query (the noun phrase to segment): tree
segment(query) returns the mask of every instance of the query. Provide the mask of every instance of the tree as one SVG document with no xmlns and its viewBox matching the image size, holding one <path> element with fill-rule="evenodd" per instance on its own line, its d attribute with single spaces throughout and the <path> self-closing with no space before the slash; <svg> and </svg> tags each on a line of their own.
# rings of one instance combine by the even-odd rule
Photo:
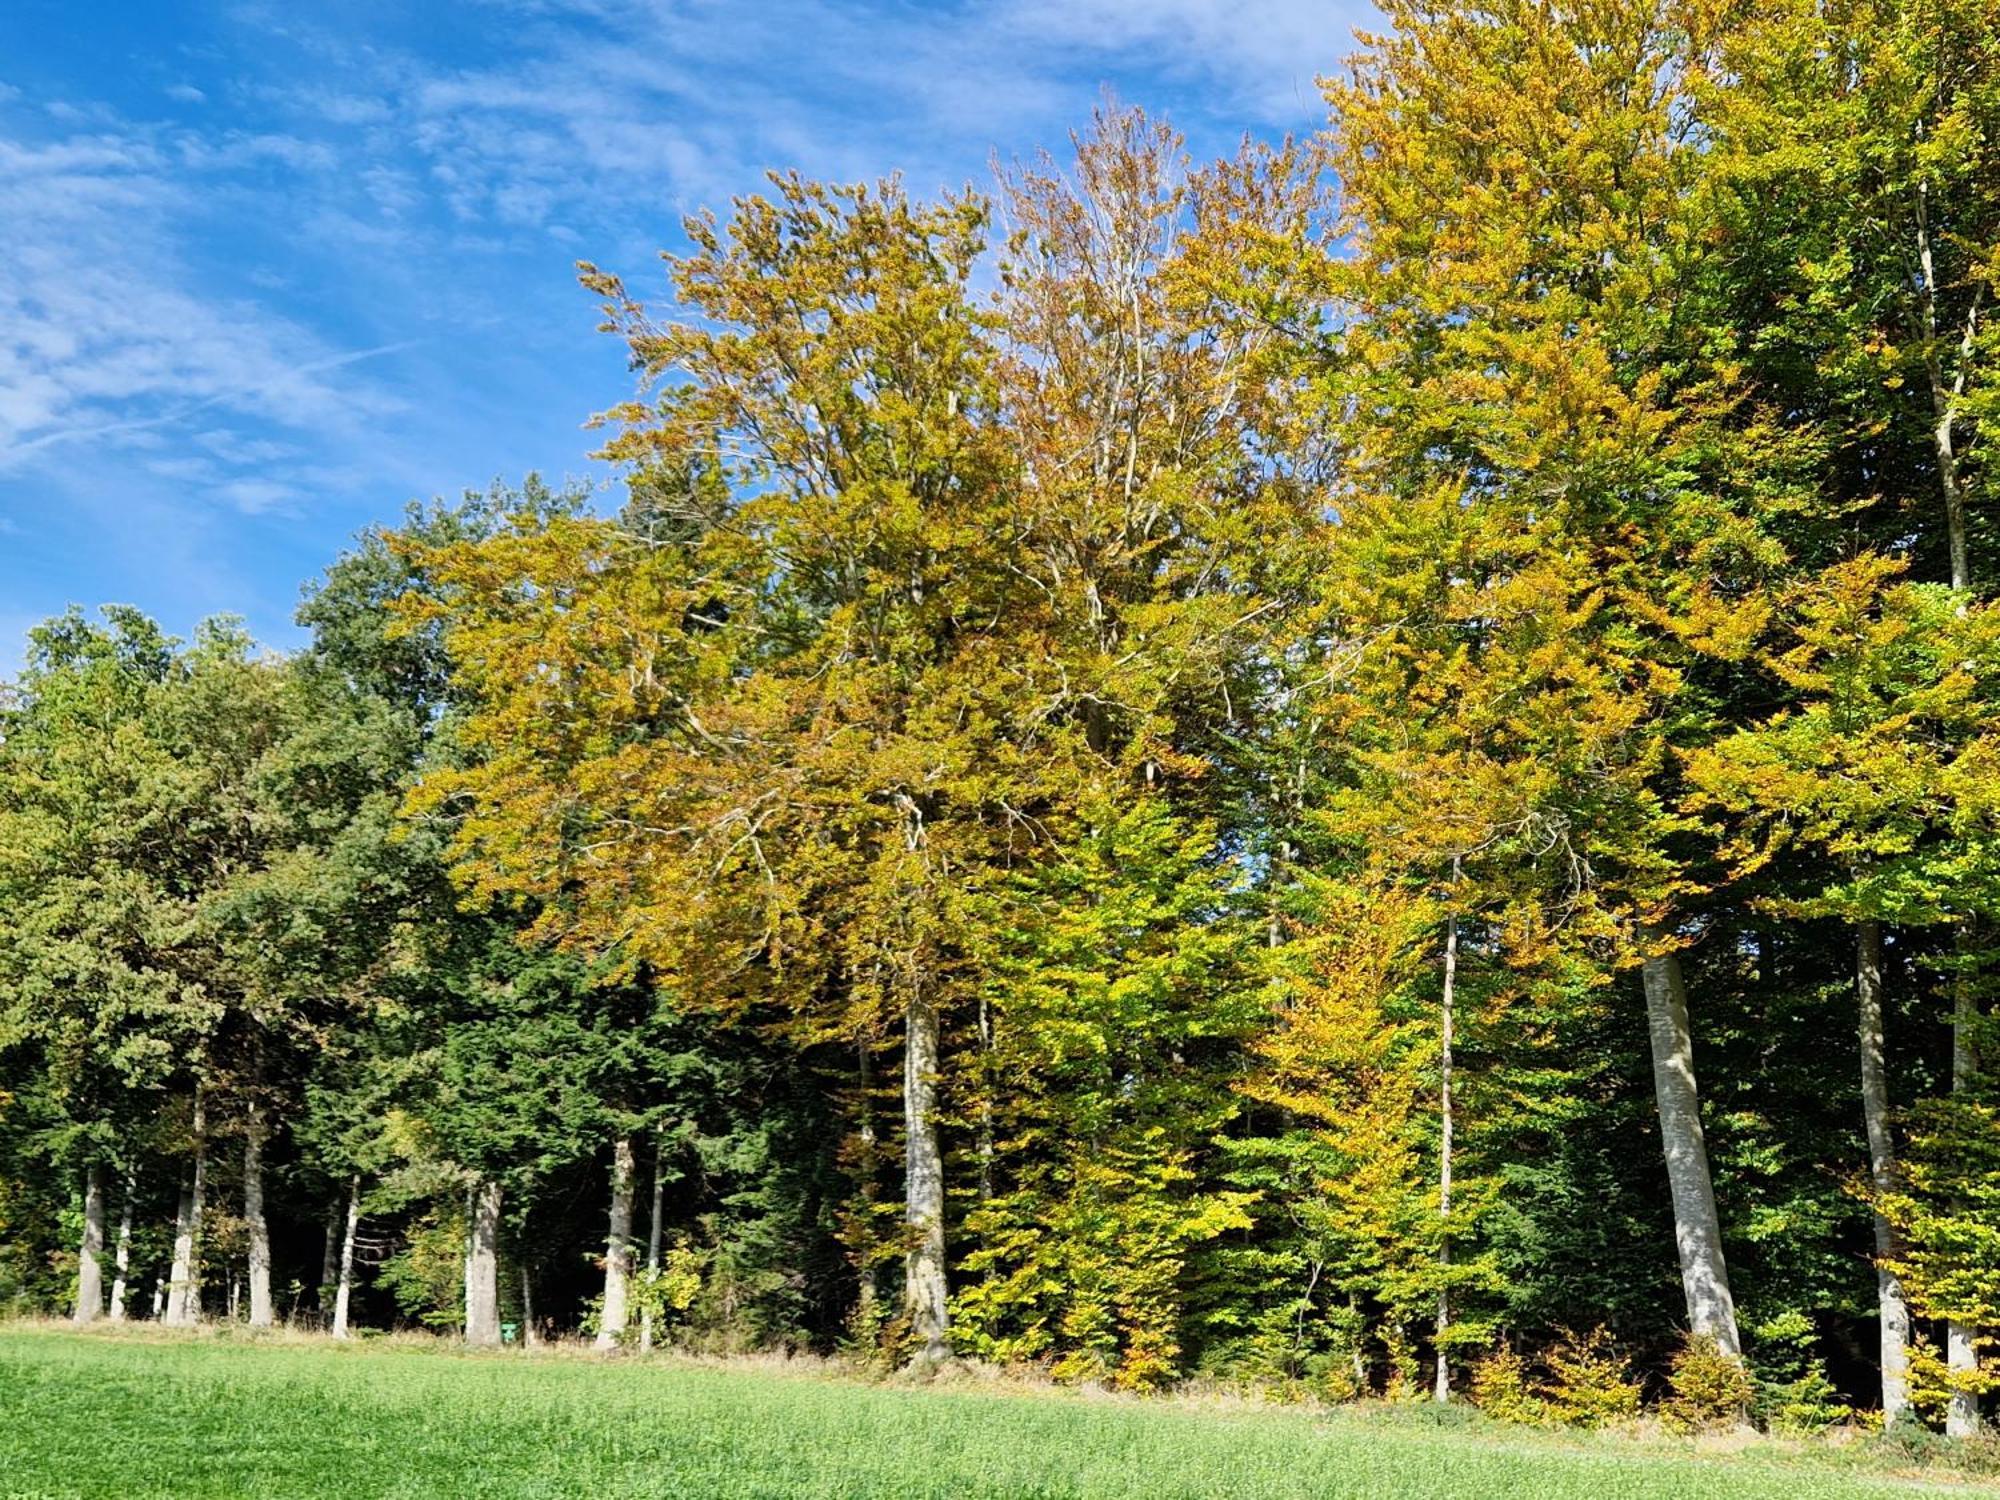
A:
<svg viewBox="0 0 2000 1500">
<path fill-rule="evenodd" d="M 1679 950 L 1704 884 L 1664 751 L 1712 733 L 1705 664 L 1739 657 L 1763 618 L 1758 594 L 1783 553 L 1760 530 L 1769 437 L 1735 418 L 1729 371 L 1689 339 L 1678 318 L 1697 290 L 1701 114 L 1712 37 L 1703 13 L 1666 4 L 1572 14 L 1508 4 L 1475 15 L 1415 2 L 1390 7 L 1393 24 L 1333 90 L 1339 172 L 1357 255 L 1338 289 L 1354 306 L 1331 396 L 1357 414 L 1339 504 L 1342 532 L 1355 536 L 1330 584 L 1347 650 L 1440 711 L 1409 757 L 1426 764 L 1415 785 L 1453 776 L 1500 787 L 1500 823 L 1543 847 L 1552 899 L 1579 940 L 1616 945 L 1614 962 L 1643 970 L 1662 1132 L 1690 1325 L 1732 1354 L 1740 1348 L 1694 1080 Z M 1402 713 L 1384 702 L 1379 723 L 1392 742 Z M 1545 130 L 1552 110 L 1569 122 L 1563 133 Z"/>
<path fill-rule="evenodd" d="M 105 1177 L 112 1164 L 135 1164 L 146 1148 L 141 1124 L 199 1043 L 204 1011 L 175 964 L 177 933 L 186 911 L 175 835 L 195 796 L 163 730 L 164 701 L 180 668 L 178 646 L 135 610 L 113 606 L 100 627 L 74 610 L 31 631 L 27 665 L 6 718 L 0 793 L 0 877 L 10 918 L 0 934 L 0 984 L 8 1009 L 0 1033 L 26 1068 L 38 1123 L 37 1152 L 82 1172 L 86 1194 L 75 1316 L 87 1322 L 103 1312 L 100 1254 L 105 1240 Z"/>
</svg>

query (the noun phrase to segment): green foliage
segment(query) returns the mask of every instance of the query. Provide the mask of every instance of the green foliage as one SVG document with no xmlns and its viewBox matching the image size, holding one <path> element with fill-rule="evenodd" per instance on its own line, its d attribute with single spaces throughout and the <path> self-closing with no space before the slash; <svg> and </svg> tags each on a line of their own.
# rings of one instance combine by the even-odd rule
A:
<svg viewBox="0 0 2000 1500">
<path fill-rule="evenodd" d="M 1815 1434 L 1850 1420 L 1854 1413 L 1828 1378 L 1824 1361 L 1815 1354 L 1812 1322 L 1801 1312 L 1789 1311 L 1757 1327 L 1750 1363 L 1755 1383 L 1754 1414 L 1775 1433 Z"/>
<path fill-rule="evenodd" d="M 464 1316 L 464 1283 L 466 1264 L 467 1220 L 462 1206 L 444 1203 L 425 1211 L 407 1230 L 403 1247 L 383 1263 L 377 1277 L 404 1314 L 436 1329 L 461 1327 Z"/>
</svg>

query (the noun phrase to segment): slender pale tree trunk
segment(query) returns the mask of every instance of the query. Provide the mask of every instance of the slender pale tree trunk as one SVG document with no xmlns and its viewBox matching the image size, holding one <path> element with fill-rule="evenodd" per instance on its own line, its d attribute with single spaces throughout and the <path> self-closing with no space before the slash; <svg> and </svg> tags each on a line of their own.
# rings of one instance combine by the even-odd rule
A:
<svg viewBox="0 0 2000 1500">
<path fill-rule="evenodd" d="M 660 1267 L 663 1233 L 662 1219 L 663 1207 L 663 1173 L 665 1145 L 664 1135 L 656 1135 L 648 1232 L 646 1268 L 654 1284 L 649 1290 L 646 1305 L 642 1312 L 640 1334 L 641 1353 L 651 1353 L 654 1341 L 654 1323 L 653 1302 L 657 1294 L 657 1277 Z"/>
<path fill-rule="evenodd" d="M 920 1362 L 935 1364 L 947 1360 L 948 1295 L 945 1253 L 945 1197 L 941 1150 L 936 1119 L 936 1090 L 939 1059 L 939 1020 L 935 1003 L 919 985 L 913 985 L 906 1008 L 905 1030 L 906 1221 L 912 1232 L 906 1260 L 905 1312 Z"/>
<path fill-rule="evenodd" d="M 599 1328 L 594 1344 L 599 1351 L 616 1349 L 629 1319 L 629 1293 L 632 1264 L 632 1224 L 636 1154 L 631 1136 L 621 1136 L 614 1144 L 603 1298 Z"/>
<path fill-rule="evenodd" d="M 179 1191 L 172 1256 L 167 1282 L 164 1308 L 159 1314 L 160 1320 L 171 1327 L 184 1323 L 183 1311 L 186 1305 L 189 1264 L 192 1252 L 193 1197 L 189 1179 L 184 1177 Z"/>
<path fill-rule="evenodd" d="M 535 1322 L 531 1269 L 525 1258 L 520 1265 L 520 1281 L 522 1308 L 524 1347 L 535 1348 L 540 1342 Z"/>
<path fill-rule="evenodd" d="M 1947 332 L 1940 323 L 1927 182 L 1917 188 L 1914 217 L 1921 282 L 1919 290 L 1924 339 L 1924 359 L 1932 403 L 1932 441 L 1944 507 L 1952 588 L 1969 591 L 1971 583 L 1965 494 L 1955 436 L 1973 361 L 1986 291 L 1985 281 L 1977 282 L 1962 326 Z M 1945 348 L 1955 342 L 1953 367 L 1946 369 Z"/>
<path fill-rule="evenodd" d="M 877 1147 L 868 1042 L 863 1040 L 857 1044 L 858 1118 L 858 1158 L 859 1194 L 863 1204 L 862 1225 L 866 1240 L 860 1248 L 859 1281 L 853 1327 L 872 1339 L 876 1333 L 876 1310 L 878 1301 L 877 1268 L 872 1253 L 876 1220 L 874 1210 L 880 1196 L 877 1175 Z"/>
<path fill-rule="evenodd" d="M 128 1283 L 131 1238 L 137 1179 L 136 1168 L 129 1167 L 124 1175 L 121 1209 L 114 1256 L 114 1273 L 108 1315 L 110 1322 L 124 1322 L 127 1317 Z"/>
<path fill-rule="evenodd" d="M 466 1187 L 464 1204 L 466 1229 L 463 1250 L 463 1268 L 462 1279 L 466 1304 L 469 1311 L 471 1303 L 474 1275 L 474 1230 L 475 1202 L 477 1190 L 476 1184 L 469 1182 Z M 468 1330 L 470 1324 L 468 1315 Z"/>
<path fill-rule="evenodd" d="M 1448 917 L 1443 962 L 1440 1031 L 1440 1135 L 1439 1212 L 1441 1223 L 1438 1257 L 1441 1270 L 1448 1270 L 1451 1263 L 1449 1224 L 1452 1202 L 1452 1180 L 1454 1145 L 1453 1066 L 1455 999 L 1459 938 L 1458 918 L 1455 911 Z M 1447 1354 L 1447 1336 L 1452 1322 L 1448 1290 L 1442 1283 L 1438 1292 L 1435 1331 L 1436 1366 L 1434 1400 L 1441 1404 L 1450 1402 L 1450 1372 Z M 1453 858 L 1453 893 L 1455 899 L 1461 861 Z"/>
<path fill-rule="evenodd" d="M 90 1162 L 85 1171 L 83 1226 L 80 1240 L 76 1298 L 72 1316 L 76 1324 L 88 1324 L 103 1315 L 104 1291 L 102 1260 L 105 1243 L 104 1169 L 100 1162 Z"/>
<path fill-rule="evenodd" d="M 345 1215 L 343 1205 L 336 1203 L 329 1212 L 324 1225 L 322 1269 L 318 1285 L 318 1304 L 323 1317 L 330 1317 L 332 1301 L 338 1276 L 340 1253 Z"/>
<path fill-rule="evenodd" d="M 201 1091 L 197 1089 L 194 1108 L 194 1157 L 188 1187 L 183 1191 L 177 1225 L 165 1321 L 174 1326 L 195 1326 L 201 1316 L 200 1245 L 205 1202 L 206 1141 L 205 1132 L 205 1104 Z"/>
<path fill-rule="evenodd" d="M 1943 356 L 1947 339 L 1940 323 L 1927 184 L 1919 184 L 1916 202 L 1917 247 L 1922 280 L 1920 291 L 1925 340 L 1925 363 L 1932 400 L 1932 439 L 1945 517 L 1952 588 L 1963 596 L 1960 613 L 1968 606 L 1972 585 L 1965 491 L 1956 444 L 1956 431 L 1973 362 L 1986 289 L 1984 280 L 1977 284 L 1962 326 L 1956 330 L 1955 366 L 1948 370 Z M 1975 1016 L 1968 978 L 1962 963 L 1953 993 L 1953 1092 L 1967 1088 L 1972 1068 L 1970 1032 Z M 1976 1329 L 1954 1319 L 1947 1326 L 1947 1366 L 1954 1375 L 1970 1378 L 1977 1368 Z M 1948 1436 L 1965 1437 L 1978 1433 L 1978 1400 L 1971 1390 L 1954 1390 L 1947 1402 L 1946 1425 Z M 1962 923 L 1957 936 L 1962 957 L 1969 944 L 1969 934 Z"/>
<path fill-rule="evenodd" d="M 992 1202 L 996 1153 L 994 1104 L 993 1100 L 994 1076 L 995 1029 L 987 995 L 983 988 L 979 994 L 977 1020 L 980 1042 L 980 1075 L 977 1136 L 978 1201 L 983 1206 Z"/>
<path fill-rule="evenodd" d="M 332 1337 L 343 1340 L 349 1337 L 350 1312 L 356 1247 L 360 1219 L 360 1176 L 351 1177 L 337 1260 L 331 1329 Z"/>
<path fill-rule="evenodd" d="M 1677 953 L 1667 948 L 1664 928 L 1647 923 L 1639 931 L 1646 950 L 1642 970 L 1659 1121 L 1674 1212 L 1677 1248 L 1691 1332 L 1712 1340 L 1721 1351 L 1740 1358 L 1741 1345 L 1724 1255 L 1699 1109 L 1684 979 Z"/>
<path fill-rule="evenodd" d="M 500 1342 L 498 1295 L 497 1244 L 503 1192 L 499 1182 L 487 1181 L 474 1187 L 467 1260 L 465 1337 L 468 1344 L 479 1347 L 494 1346 Z"/>
<path fill-rule="evenodd" d="M 1882 940 L 1880 922 L 1864 919 L 1856 924 L 1856 984 L 1863 1112 L 1870 1157 L 1871 1182 L 1878 1199 L 1892 1191 L 1898 1175 L 1889 1117 L 1882 1006 Z M 1878 1204 L 1872 1216 L 1876 1263 L 1882 1412 L 1885 1426 L 1894 1426 L 1909 1415 L 1909 1361 L 1910 1315 L 1900 1284 L 1890 1265 L 1895 1250 L 1893 1230 Z"/>
<path fill-rule="evenodd" d="M 247 1268 L 249 1299 L 249 1325 L 254 1328 L 270 1328 L 273 1322 L 270 1240 L 264 1205 L 263 1147 L 265 1128 L 264 1107 L 260 1102 L 251 1106 L 245 1129 L 243 1168 L 243 1202 L 247 1241 Z"/>
<path fill-rule="evenodd" d="M 1975 1326 L 1955 1319 L 1947 1324 L 1947 1365 L 1955 1385 L 1948 1398 L 1946 1413 L 1946 1435 L 1959 1438 L 1976 1436 L 1980 1429 L 1979 1398 L 1970 1385 L 1979 1370 Z M 1970 1088 L 1979 1062 L 1974 1052 L 1974 1032 L 1977 1017 L 1970 972 L 1972 936 L 1968 926 L 1961 924 L 1955 938 L 1961 963 L 1954 977 L 1952 1080 L 1953 1091 L 1958 1094 Z"/>
</svg>

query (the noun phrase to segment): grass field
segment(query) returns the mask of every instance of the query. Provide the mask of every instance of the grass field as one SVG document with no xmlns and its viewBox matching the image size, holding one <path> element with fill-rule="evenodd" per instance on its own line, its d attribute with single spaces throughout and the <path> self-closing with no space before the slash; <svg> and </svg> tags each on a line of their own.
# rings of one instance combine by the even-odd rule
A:
<svg viewBox="0 0 2000 1500">
<path fill-rule="evenodd" d="M 1118 1401 L 1025 1390 L 883 1387 L 765 1368 L 468 1354 L 383 1343 L 334 1348 L 293 1341 L 131 1332 L 78 1334 L 45 1326 L 0 1326 L 0 1495 L 18 1497 L 686 1496 L 691 1497 L 1115 1497 L 1366 1500 L 1518 1495 L 1538 1500 L 1682 1500 L 1686 1497 L 1853 1497 L 1996 1493 L 1859 1472 L 1851 1456 L 1763 1447 L 1723 1456 L 1620 1438 L 1569 1440 L 1463 1422 L 1436 1428 L 1399 1416 Z"/>
</svg>

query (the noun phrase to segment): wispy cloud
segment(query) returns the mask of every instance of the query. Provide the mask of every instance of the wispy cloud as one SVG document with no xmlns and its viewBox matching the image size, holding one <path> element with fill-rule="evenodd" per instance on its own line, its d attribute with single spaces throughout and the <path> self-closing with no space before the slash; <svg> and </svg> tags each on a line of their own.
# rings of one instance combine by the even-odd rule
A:
<svg viewBox="0 0 2000 1500">
<path fill-rule="evenodd" d="M 760 188 L 765 167 L 854 180 L 900 170 L 919 191 L 985 179 L 988 157 L 1058 144 L 1106 86 L 1172 114 L 1202 149 L 1316 123 L 1315 76 L 1338 66 L 1366 0 L 453 0 L 412 7 L 305 7 L 274 0 L 232 0 L 183 25 L 146 6 L 113 6 L 99 24 L 128 27 L 85 58 L 53 40 L 43 55 L 10 55 L 0 94 L 0 521 L 17 518 L 0 551 L 0 597 L 56 609 L 70 598 L 127 597 L 186 624 L 210 608 L 242 608 L 264 630 L 285 619 L 297 580 L 324 562 L 356 524 L 392 515 L 404 500 L 538 467 L 562 474 L 585 465 L 584 416 L 624 396 L 629 376 L 570 273 L 578 256 L 635 271 L 676 234 L 679 214 Z"/>
<path fill-rule="evenodd" d="M 400 343 L 344 352 L 290 316 L 236 292 L 217 294 L 194 284 L 176 245 L 174 220 L 211 176 L 257 161 L 279 160 L 297 169 L 309 158 L 262 137 L 232 134 L 213 141 L 183 139 L 138 126 L 126 132 L 67 137 L 36 148 L 0 141 L 0 219 L 10 224 L 8 254 L 0 258 L 0 473 L 30 463 L 42 450 L 86 438 L 110 442 L 218 408 L 245 420 L 294 427 L 353 423 L 395 407 L 385 391 L 330 378 L 356 363 L 406 346 Z"/>
</svg>

